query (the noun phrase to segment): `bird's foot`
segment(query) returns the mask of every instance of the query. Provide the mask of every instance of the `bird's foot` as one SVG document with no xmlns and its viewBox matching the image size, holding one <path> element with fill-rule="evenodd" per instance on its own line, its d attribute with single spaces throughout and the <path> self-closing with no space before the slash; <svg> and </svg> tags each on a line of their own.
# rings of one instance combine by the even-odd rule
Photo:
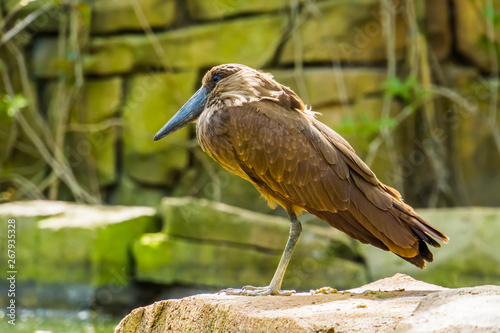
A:
<svg viewBox="0 0 500 333">
<path fill-rule="evenodd" d="M 285 296 L 289 296 L 297 292 L 294 290 L 281 290 L 277 289 L 275 290 L 269 286 L 263 287 L 245 286 L 240 289 L 228 288 L 220 291 L 219 294 L 224 293 L 227 295 L 253 296 L 263 296 L 272 295 Z"/>
</svg>

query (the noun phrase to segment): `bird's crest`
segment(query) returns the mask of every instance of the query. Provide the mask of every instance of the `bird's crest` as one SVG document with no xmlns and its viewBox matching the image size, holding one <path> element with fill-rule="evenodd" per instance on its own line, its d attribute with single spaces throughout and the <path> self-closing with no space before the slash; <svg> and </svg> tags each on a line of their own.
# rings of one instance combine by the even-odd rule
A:
<svg viewBox="0 0 500 333">
<path fill-rule="evenodd" d="M 207 108 L 220 109 L 224 107 L 241 106 L 246 103 L 250 103 L 265 100 L 270 100 L 282 105 L 286 109 L 299 111 L 309 116 L 314 117 L 316 113 L 307 108 L 302 101 L 291 89 L 276 82 L 271 74 L 261 72 L 246 66 L 238 64 L 225 64 L 213 68 L 203 77 L 203 85 L 208 89 L 210 94 L 208 99 Z"/>
</svg>

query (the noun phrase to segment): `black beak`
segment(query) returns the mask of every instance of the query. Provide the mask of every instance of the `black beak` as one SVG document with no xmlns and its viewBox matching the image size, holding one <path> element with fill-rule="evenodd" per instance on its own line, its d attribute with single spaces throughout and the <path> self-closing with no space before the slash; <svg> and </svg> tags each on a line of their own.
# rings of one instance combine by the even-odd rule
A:
<svg viewBox="0 0 500 333">
<path fill-rule="evenodd" d="M 207 93 L 206 88 L 202 86 L 182 107 L 156 134 L 153 141 L 157 141 L 166 136 L 182 128 L 192 121 L 196 120 L 202 112 L 204 110 L 207 98 Z"/>
</svg>

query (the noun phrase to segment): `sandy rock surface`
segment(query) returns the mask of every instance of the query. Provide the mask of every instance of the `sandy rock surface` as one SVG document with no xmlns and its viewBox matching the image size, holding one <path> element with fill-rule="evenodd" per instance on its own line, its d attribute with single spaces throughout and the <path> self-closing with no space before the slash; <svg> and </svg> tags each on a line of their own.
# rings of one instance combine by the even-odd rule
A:
<svg viewBox="0 0 500 333">
<path fill-rule="evenodd" d="M 116 333 L 135 332 L 337 332 L 393 332 L 396 328 L 397 332 L 451 332 L 466 332 L 476 328 L 483 332 L 493 332 L 500 327 L 500 286 L 485 286 L 472 288 L 448 289 L 415 280 L 405 275 L 397 274 L 390 278 L 382 279 L 362 287 L 337 293 L 312 295 L 308 293 L 301 293 L 288 297 L 249 297 L 206 294 L 157 302 L 151 305 L 133 310 L 116 328 Z"/>
</svg>

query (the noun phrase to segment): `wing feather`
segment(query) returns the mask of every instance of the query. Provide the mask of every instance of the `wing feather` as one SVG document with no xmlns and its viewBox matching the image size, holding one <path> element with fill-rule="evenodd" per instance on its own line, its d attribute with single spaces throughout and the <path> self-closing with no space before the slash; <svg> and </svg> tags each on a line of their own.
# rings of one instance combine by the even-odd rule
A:
<svg viewBox="0 0 500 333">
<path fill-rule="evenodd" d="M 230 115 L 228 136 L 233 143 L 239 166 L 254 183 L 257 188 L 266 198 L 276 200 L 286 209 L 293 209 L 298 212 L 304 209 L 317 216 L 356 239 L 393 252 L 419 267 L 425 266 L 424 259 L 430 261 L 433 257 L 424 242 L 434 246 L 439 245 L 431 236 L 446 240 L 445 236 L 433 228 L 414 213 L 409 213 L 398 192 L 387 186 L 380 183 L 372 171 L 355 153 L 351 146 L 339 135 L 323 124 L 301 112 L 284 108 L 274 101 L 261 101 L 227 108 Z"/>
</svg>

